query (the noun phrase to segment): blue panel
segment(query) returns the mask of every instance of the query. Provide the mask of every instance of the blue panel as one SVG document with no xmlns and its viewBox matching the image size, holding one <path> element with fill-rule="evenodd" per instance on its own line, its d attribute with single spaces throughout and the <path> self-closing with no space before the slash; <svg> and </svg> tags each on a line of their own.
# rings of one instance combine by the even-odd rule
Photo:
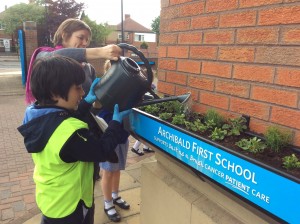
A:
<svg viewBox="0 0 300 224">
<path fill-rule="evenodd" d="M 144 65 L 144 62 L 142 61 L 136 62 L 138 65 Z M 153 61 L 149 61 L 149 65 L 154 65 L 156 63 Z"/>
<path fill-rule="evenodd" d="M 27 71 L 26 57 L 25 46 L 25 40 L 23 32 L 25 32 L 22 30 L 18 30 L 19 47 L 19 51 L 21 62 L 22 79 L 22 84 L 24 87 L 26 83 L 27 73 L 26 75 Z"/>
<path fill-rule="evenodd" d="M 294 181 L 284 177 L 276 173 L 229 153 L 222 149 L 209 144 L 190 135 L 184 133 L 138 112 L 134 111 L 130 116 L 130 127 L 136 134 L 162 150 L 178 159 L 187 165 L 193 168 L 249 201 L 266 211 L 283 220 L 289 223 L 300 223 L 300 214 L 299 210 L 300 194 L 300 184 Z"/>
</svg>

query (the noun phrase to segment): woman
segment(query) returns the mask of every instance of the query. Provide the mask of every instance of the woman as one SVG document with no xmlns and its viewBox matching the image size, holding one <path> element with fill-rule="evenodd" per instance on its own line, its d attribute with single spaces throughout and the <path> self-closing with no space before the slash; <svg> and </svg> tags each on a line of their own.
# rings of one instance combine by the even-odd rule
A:
<svg viewBox="0 0 300 224">
<path fill-rule="evenodd" d="M 86 78 L 84 83 L 83 88 L 86 94 L 88 93 L 90 86 L 92 82 L 96 77 L 95 70 L 92 65 L 88 63 L 89 60 L 100 59 L 118 60 L 118 59 L 122 52 L 121 48 L 116 45 L 108 45 L 104 47 L 92 48 L 87 48 L 91 40 L 92 35 L 90 27 L 84 22 L 78 19 L 67 19 L 60 25 L 54 35 L 53 42 L 55 48 L 47 48 L 43 47 L 36 50 L 32 57 L 29 67 L 27 80 L 26 87 L 26 102 L 29 104 L 34 102 L 35 100 L 31 93 L 30 86 L 31 65 L 32 65 L 34 60 L 42 57 L 46 57 L 54 55 L 60 55 L 72 58 L 81 63 L 83 67 L 85 74 Z"/>
</svg>

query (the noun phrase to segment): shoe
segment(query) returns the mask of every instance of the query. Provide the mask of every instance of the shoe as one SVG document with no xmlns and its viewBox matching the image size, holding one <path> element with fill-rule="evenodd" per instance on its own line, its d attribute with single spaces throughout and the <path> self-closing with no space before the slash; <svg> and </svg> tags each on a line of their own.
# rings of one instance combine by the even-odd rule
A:
<svg viewBox="0 0 300 224">
<path fill-rule="evenodd" d="M 120 201 L 121 197 L 117 197 L 116 199 L 113 199 L 113 204 L 114 204 L 125 210 L 127 210 L 131 207 L 130 206 L 127 202 L 123 200 L 122 202 L 118 202 L 119 199 Z"/>
<path fill-rule="evenodd" d="M 121 217 L 120 216 L 117 212 L 112 215 L 111 215 L 107 212 L 112 209 L 115 209 L 115 206 L 113 206 L 107 209 L 104 208 L 104 211 L 105 213 L 112 222 L 119 222 L 121 221 Z"/>
<path fill-rule="evenodd" d="M 155 151 L 149 148 L 143 148 L 143 151 L 146 153 L 154 153 Z"/>
<path fill-rule="evenodd" d="M 131 151 L 140 156 L 143 156 L 145 154 L 143 152 L 139 152 L 139 151 L 133 148 L 131 148 Z"/>
</svg>

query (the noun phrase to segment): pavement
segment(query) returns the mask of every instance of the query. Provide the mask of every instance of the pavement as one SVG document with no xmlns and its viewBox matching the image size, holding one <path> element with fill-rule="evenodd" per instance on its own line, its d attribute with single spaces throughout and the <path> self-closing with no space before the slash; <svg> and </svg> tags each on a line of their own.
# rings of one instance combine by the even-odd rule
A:
<svg viewBox="0 0 300 224">
<path fill-rule="evenodd" d="M 41 214 L 35 203 L 35 185 L 32 178 L 34 166 L 31 156 L 25 149 L 22 137 L 16 129 L 22 122 L 24 113 L 26 106 L 24 99 L 24 95 L 25 89 L 22 85 L 20 68 L 16 67 L 8 68 L 10 66 L 0 69 L 0 224 L 33 224 L 40 223 Z M 140 197 L 141 183 L 141 165 L 146 162 L 150 162 L 155 160 L 155 156 L 152 152 L 142 156 L 138 156 L 129 150 L 127 160 L 126 169 L 121 173 L 120 188 L 120 194 L 131 206 L 130 210 L 126 211 L 122 211 L 117 208 L 122 217 L 121 224 L 140 224 L 139 218 L 141 201 Z M 100 185 L 101 180 L 96 183 L 95 192 L 95 202 L 96 206 L 95 215 L 95 224 L 111 223 L 103 212 L 103 196 Z M 13 55 L 7 56 L 0 55 L 0 62 L 7 64 L 19 61 L 18 57 Z M 135 141 L 134 138 L 130 137 L 130 149 Z"/>
</svg>

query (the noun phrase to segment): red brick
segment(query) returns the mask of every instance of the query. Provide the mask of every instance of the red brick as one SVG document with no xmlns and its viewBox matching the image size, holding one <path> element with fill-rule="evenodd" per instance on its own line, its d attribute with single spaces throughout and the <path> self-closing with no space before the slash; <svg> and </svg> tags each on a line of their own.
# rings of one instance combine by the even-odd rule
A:
<svg viewBox="0 0 300 224">
<path fill-rule="evenodd" d="M 230 103 L 230 109 L 232 112 L 236 112 L 240 114 L 243 114 L 248 115 L 251 117 L 260 118 L 258 119 L 268 120 L 269 118 L 270 110 L 270 106 L 269 106 L 265 104 L 253 101 L 250 101 L 245 99 L 233 98 L 232 96 Z"/>
<path fill-rule="evenodd" d="M 255 99 L 254 100 L 277 104 L 285 106 L 297 108 L 298 98 L 298 93 L 294 91 L 290 91 L 273 88 L 268 87 L 256 86 L 252 86 L 252 90 L 251 99 Z"/>
<path fill-rule="evenodd" d="M 249 97 L 250 89 L 250 85 L 237 82 L 227 81 L 220 80 L 216 80 L 216 82 L 215 91 L 217 92 L 240 97 L 247 98 Z"/>
<path fill-rule="evenodd" d="M 189 47 L 181 46 L 169 46 L 168 49 L 168 54 L 167 52 L 168 57 L 183 58 L 188 58 L 189 51 Z"/>
<path fill-rule="evenodd" d="M 256 22 L 256 11 L 249 11 L 245 12 L 242 12 L 227 14 L 220 15 L 220 22 L 219 26 L 222 27 L 239 27 L 250 26 L 254 26 Z"/>
<path fill-rule="evenodd" d="M 285 65 L 300 66 L 300 47 L 259 47 L 256 49 L 256 53 L 255 62 L 260 63 L 272 64 Z"/>
<path fill-rule="evenodd" d="M 196 2 L 194 3 L 182 5 L 179 9 L 179 16 L 182 17 L 198 15 L 203 13 L 204 9 L 204 2 Z"/>
<path fill-rule="evenodd" d="M 238 0 L 207 0 L 206 3 L 206 12 L 210 12 L 227 11 L 235 9 L 237 9 L 238 5 Z"/>
<path fill-rule="evenodd" d="M 173 44 L 177 43 L 177 34 L 160 34 L 159 37 L 159 41 L 160 45 L 163 44 Z"/>
<path fill-rule="evenodd" d="M 220 47 L 219 52 L 219 59 L 221 60 L 228 61 L 247 62 L 254 62 L 254 57 L 255 49 L 250 47 Z"/>
<path fill-rule="evenodd" d="M 183 60 L 179 60 L 178 62 L 178 66 L 177 70 L 179 71 L 192 73 L 194 74 L 198 74 L 200 73 L 201 63 L 202 62 L 197 61 Z"/>
<path fill-rule="evenodd" d="M 237 32 L 237 43 L 242 44 L 274 44 L 278 43 L 279 28 L 248 28 L 246 29 L 239 29 Z"/>
<path fill-rule="evenodd" d="M 194 33 L 189 32 L 187 33 L 180 33 L 178 37 L 178 43 L 181 44 L 200 44 L 202 40 L 202 32 L 198 32 Z"/>
<path fill-rule="evenodd" d="M 279 68 L 277 72 L 277 76 L 275 82 L 276 84 L 300 88 L 300 69 L 284 68 Z"/>
<path fill-rule="evenodd" d="M 259 11 L 259 14 L 258 25 L 270 25 L 289 24 L 295 24 L 300 23 L 300 6 L 292 6 L 290 7 L 284 7 L 268 9 Z"/>
<path fill-rule="evenodd" d="M 162 69 L 171 70 L 175 70 L 176 68 L 176 61 L 172 59 L 159 59 L 158 64 L 158 68 Z"/>
<path fill-rule="evenodd" d="M 227 110 L 229 106 L 229 98 L 226 96 L 218 94 L 205 92 L 200 92 L 200 103 L 215 107 Z"/>
<path fill-rule="evenodd" d="M 161 7 L 162 9 L 168 6 L 169 6 L 169 0 L 162 0 L 160 1 L 161 3 Z"/>
<path fill-rule="evenodd" d="M 218 26 L 218 16 L 214 15 L 207 15 L 209 16 L 205 16 L 193 17 L 191 23 L 191 29 L 198 29 L 213 28 Z"/>
<path fill-rule="evenodd" d="M 250 123 L 249 127 L 252 132 L 262 135 L 265 133 L 268 127 L 269 126 L 267 122 L 257 119 L 253 118 L 250 119 Z"/>
<path fill-rule="evenodd" d="M 206 90 L 213 91 L 214 89 L 214 80 L 209 78 L 205 78 L 196 76 L 190 76 L 188 80 L 188 84 L 191 88 L 192 87 L 202 90 Z"/>
<path fill-rule="evenodd" d="M 163 46 L 159 46 L 158 50 L 158 54 L 159 58 L 162 58 L 167 56 L 167 47 Z"/>
<path fill-rule="evenodd" d="M 174 72 L 167 72 L 166 81 L 170 83 L 180 84 L 182 85 L 186 85 L 187 83 L 187 75 L 185 74 Z"/>
<path fill-rule="evenodd" d="M 170 0 L 170 5 L 175 5 L 184 3 L 194 1 L 192 0 Z"/>
<path fill-rule="evenodd" d="M 166 72 L 164 71 L 159 70 L 158 73 L 157 77 L 158 75 L 158 80 L 161 81 L 165 81 L 166 79 Z"/>
<path fill-rule="evenodd" d="M 215 76 L 229 78 L 231 77 L 231 64 L 227 64 L 215 62 L 203 62 L 202 65 L 202 74 L 212 75 Z"/>
<path fill-rule="evenodd" d="M 265 5 L 269 5 L 273 4 L 282 3 L 282 0 L 240 0 L 240 8 L 251 7 L 261 6 Z"/>
<path fill-rule="evenodd" d="M 289 44 L 298 44 L 299 46 L 300 42 L 300 28 L 287 28 L 282 30 L 282 43 Z"/>
<path fill-rule="evenodd" d="M 175 85 L 173 84 L 168 83 L 164 82 L 158 82 L 157 88 L 160 93 L 162 93 L 170 95 L 175 95 Z"/>
<path fill-rule="evenodd" d="M 234 67 L 233 78 L 237 79 L 253 81 L 257 82 L 268 83 L 273 83 L 274 77 L 274 69 L 273 67 L 250 65 L 234 65 Z"/>
<path fill-rule="evenodd" d="M 293 128 L 299 129 L 300 127 L 300 112 L 299 110 L 295 110 L 279 107 L 274 107 L 276 106 L 272 107 L 271 119 L 270 120 L 271 122 L 279 124 Z"/>
<path fill-rule="evenodd" d="M 161 20 L 160 23 L 160 33 L 162 33 L 171 32 L 170 27 L 171 20 Z"/>
<path fill-rule="evenodd" d="M 221 31 L 217 30 L 219 31 L 209 31 L 204 33 L 204 38 L 203 43 L 206 44 L 232 44 L 234 40 L 234 31 Z"/>
<path fill-rule="evenodd" d="M 169 25 L 169 31 L 173 32 L 176 31 L 185 31 L 189 29 L 190 27 L 190 19 L 180 19 L 178 20 L 171 20 L 171 21 Z"/>
<path fill-rule="evenodd" d="M 216 59 L 217 55 L 217 47 L 213 47 L 199 46 L 191 46 L 190 49 L 190 58 L 203 59 Z"/>
<path fill-rule="evenodd" d="M 192 111 L 193 111 L 200 114 L 204 114 L 207 110 L 209 107 L 205 105 L 196 103 L 195 102 L 192 106 Z"/>
<path fill-rule="evenodd" d="M 293 139 L 293 145 L 300 147 L 300 131 L 296 131 Z"/>
<path fill-rule="evenodd" d="M 179 14 L 179 8 L 177 7 L 170 7 L 166 8 L 162 8 L 160 18 L 162 20 L 166 20 L 171 19 L 178 18 Z"/>
<path fill-rule="evenodd" d="M 198 94 L 199 96 L 199 91 L 196 89 L 194 89 L 186 87 L 180 86 L 176 86 L 176 95 L 180 95 L 187 94 L 189 91 L 191 94 L 191 100 L 189 103 L 192 101 L 198 101 L 199 99 Z"/>
</svg>

